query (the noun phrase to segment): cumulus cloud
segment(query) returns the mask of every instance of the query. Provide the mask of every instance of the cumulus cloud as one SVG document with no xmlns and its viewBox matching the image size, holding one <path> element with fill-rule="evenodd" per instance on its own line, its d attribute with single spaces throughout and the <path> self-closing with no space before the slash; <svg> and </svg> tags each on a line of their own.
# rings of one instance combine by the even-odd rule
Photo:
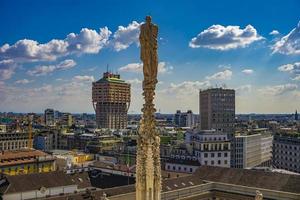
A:
<svg viewBox="0 0 300 200">
<path fill-rule="evenodd" d="M 29 83 L 34 81 L 33 80 L 23 79 L 15 81 L 16 84 L 24 84 L 22 85 L 27 84 Z"/>
<path fill-rule="evenodd" d="M 13 75 L 15 70 L 17 66 L 15 62 L 11 59 L 6 59 L 8 60 L 1 60 L 0 63 L 0 80 L 5 80 L 10 79 L 12 75 Z"/>
<path fill-rule="evenodd" d="M 287 35 L 283 37 L 272 46 L 273 53 L 277 53 L 289 55 L 300 55 L 300 22 L 299 20 L 297 27 L 295 28 L 291 31 Z"/>
<path fill-rule="evenodd" d="M 27 73 L 32 76 L 43 76 L 51 73 L 55 71 L 62 70 L 66 70 L 72 68 L 76 65 L 76 63 L 75 61 L 71 59 L 66 59 L 68 60 L 65 60 L 56 65 L 50 65 L 38 66 L 33 69 L 34 70 L 29 70 Z"/>
<path fill-rule="evenodd" d="M 296 73 L 300 73 L 300 62 L 296 62 L 292 64 L 286 64 L 279 67 L 278 68 L 279 71 L 285 72 Z"/>
<path fill-rule="evenodd" d="M 223 50 L 221 51 L 245 47 L 254 42 L 263 39 L 257 32 L 257 31 L 253 26 L 249 25 L 242 29 L 238 26 L 227 26 L 225 27 L 221 25 L 213 25 L 205 30 L 201 32 L 188 43 L 191 48 L 197 48 L 201 47 L 206 48 L 218 50 Z"/>
<path fill-rule="evenodd" d="M 173 83 L 172 82 L 168 88 L 163 90 L 160 92 L 166 93 L 172 95 L 182 96 L 192 94 L 198 94 L 198 92 L 200 89 L 204 89 L 210 86 L 210 82 L 208 81 L 202 81 L 204 82 L 198 81 L 185 81 L 177 84 Z"/>
<path fill-rule="evenodd" d="M 141 73 L 143 70 L 143 64 L 141 63 L 130 63 L 126 65 L 119 68 L 119 71 L 122 72 L 130 72 Z M 167 66 L 166 62 L 159 62 L 158 65 L 158 73 L 162 74 L 166 73 L 170 73 L 173 69 L 173 67 L 171 66 Z"/>
<path fill-rule="evenodd" d="M 136 79 L 132 79 L 125 81 L 131 84 L 141 84 L 142 82 L 142 80 L 135 78 Z"/>
<path fill-rule="evenodd" d="M 249 75 L 253 74 L 254 71 L 251 69 L 245 69 L 241 71 L 243 72 L 241 73 L 245 73 L 243 74 Z"/>
<path fill-rule="evenodd" d="M 54 39 L 46 43 L 41 44 L 36 41 L 27 39 L 19 40 L 14 45 L 5 44 L 2 46 L 0 46 L 0 59 L 13 59 L 18 62 L 46 61 L 51 61 L 55 60 L 59 57 L 64 56 L 71 54 L 81 54 L 85 53 L 90 54 L 97 53 L 108 43 L 109 37 L 111 33 L 106 26 L 105 28 L 100 28 L 99 32 L 90 29 L 84 28 L 78 34 L 72 33 L 68 34 L 66 38 L 62 40 Z"/>
<path fill-rule="evenodd" d="M 93 76 L 83 75 L 78 75 L 73 77 L 73 81 L 84 81 L 91 82 L 95 81 L 94 77 Z"/>
<path fill-rule="evenodd" d="M 119 26 L 117 31 L 114 33 L 113 38 L 110 43 L 113 47 L 115 51 L 120 51 L 128 48 L 130 45 L 136 43 L 134 44 L 139 45 L 139 41 L 140 25 L 143 23 L 139 23 L 135 21 L 134 21 L 127 26 L 128 27 L 120 26 Z"/>
<path fill-rule="evenodd" d="M 278 35 L 279 33 L 279 31 L 277 30 L 273 30 L 268 34 L 271 35 Z"/>
<path fill-rule="evenodd" d="M 289 92 L 295 91 L 298 87 L 296 84 L 282 84 L 284 85 L 267 86 L 263 88 L 259 89 L 259 93 L 260 92 L 263 94 L 267 95 L 271 95 L 276 96 L 285 94 Z"/>
<path fill-rule="evenodd" d="M 231 70 L 226 69 L 226 70 L 219 72 L 216 73 L 210 76 L 207 76 L 206 79 L 209 80 L 230 80 L 232 76 L 232 74 L 233 74 Z"/>
<path fill-rule="evenodd" d="M 286 72 L 290 74 L 292 78 L 291 79 L 295 81 L 300 81 L 300 62 L 296 62 L 294 63 L 286 64 L 278 67 L 278 70 L 282 72 Z"/>
<path fill-rule="evenodd" d="M 300 75 L 297 75 L 293 78 L 291 79 L 295 81 L 300 81 Z"/>
</svg>

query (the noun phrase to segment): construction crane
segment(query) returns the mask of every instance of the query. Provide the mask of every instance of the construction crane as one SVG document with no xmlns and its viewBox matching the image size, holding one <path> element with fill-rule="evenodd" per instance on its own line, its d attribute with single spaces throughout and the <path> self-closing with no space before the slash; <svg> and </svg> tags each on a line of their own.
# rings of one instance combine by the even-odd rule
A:
<svg viewBox="0 0 300 200">
<path fill-rule="evenodd" d="M 28 148 L 31 149 L 33 148 L 33 144 L 32 133 L 32 119 L 30 115 L 28 117 L 28 136 L 29 134 L 28 141 Z"/>
</svg>

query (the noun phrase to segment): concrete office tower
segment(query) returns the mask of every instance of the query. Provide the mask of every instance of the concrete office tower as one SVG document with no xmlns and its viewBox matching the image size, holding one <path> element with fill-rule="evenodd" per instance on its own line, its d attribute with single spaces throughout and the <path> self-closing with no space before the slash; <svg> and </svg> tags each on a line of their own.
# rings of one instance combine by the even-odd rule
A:
<svg viewBox="0 0 300 200">
<path fill-rule="evenodd" d="M 294 172 L 299 173 L 300 173 L 300 140 L 299 133 L 278 133 L 274 135 L 273 146 L 273 161 L 272 159 L 273 164 L 276 168 L 283 169 Z"/>
<path fill-rule="evenodd" d="M 213 89 L 200 90 L 200 98 L 199 107 L 201 130 L 207 130 L 214 129 L 219 132 L 224 132 L 229 134 L 229 138 L 232 138 L 234 134 L 235 110 L 235 90 L 231 89 L 217 88 L 211 88 Z"/>
<path fill-rule="evenodd" d="M 105 72 L 100 80 L 93 82 L 92 91 L 92 96 L 93 106 L 96 113 L 96 121 L 98 128 L 118 129 L 122 129 L 126 128 L 127 124 L 127 113 L 130 103 L 130 84 L 126 83 L 124 80 L 120 79 L 120 75 L 111 73 L 109 72 Z"/>
<path fill-rule="evenodd" d="M 55 124 L 54 114 L 54 110 L 52 109 L 46 109 L 44 113 L 44 118 L 46 127 L 47 126 L 54 126 Z"/>
<path fill-rule="evenodd" d="M 263 166 L 267 167 L 271 165 L 272 157 L 272 147 L 273 137 L 270 132 L 267 131 L 267 129 L 255 129 L 248 133 L 242 133 L 235 136 L 234 141 L 234 156 L 235 156 L 234 160 L 234 164 L 233 164 L 235 168 L 249 168 Z"/>
<path fill-rule="evenodd" d="M 186 112 L 182 112 L 179 110 L 177 110 L 174 116 L 174 124 L 178 126 L 179 127 L 188 127 L 193 128 L 195 125 L 195 117 L 192 111 L 190 110 L 189 110 Z"/>
</svg>

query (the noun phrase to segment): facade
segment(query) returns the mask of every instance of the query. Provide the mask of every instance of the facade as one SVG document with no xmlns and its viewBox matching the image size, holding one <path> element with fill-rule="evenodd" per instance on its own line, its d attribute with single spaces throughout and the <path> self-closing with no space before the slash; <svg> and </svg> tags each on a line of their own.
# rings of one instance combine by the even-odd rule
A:
<svg viewBox="0 0 300 200">
<path fill-rule="evenodd" d="M 199 107 L 201 130 L 209 130 L 214 129 L 220 132 L 224 132 L 228 134 L 231 139 L 234 133 L 235 113 L 235 90 L 231 89 L 217 88 L 211 88 L 213 89 L 200 90 L 200 98 Z"/>
<path fill-rule="evenodd" d="M 60 118 L 60 123 L 61 125 L 69 127 L 72 126 L 73 122 L 73 117 L 71 113 L 62 113 L 61 120 Z"/>
<path fill-rule="evenodd" d="M 18 132 L 7 132 L 3 133 L 0 133 L 0 149 L 1 151 L 12 150 L 16 150 L 23 149 L 28 147 L 28 141 L 29 137 L 28 133 Z"/>
<path fill-rule="evenodd" d="M 197 157 L 201 165 L 217 166 L 224 167 L 230 167 L 231 147 L 229 139 L 227 134 L 217 132 L 213 130 L 203 131 L 187 132 L 186 134 L 185 143 L 192 148 L 193 156 Z"/>
<path fill-rule="evenodd" d="M 7 130 L 6 125 L 2 124 L 0 124 L 0 133 L 5 133 Z"/>
<path fill-rule="evenodd" d="M 6 151 L 2 151 L 0 155 L 0 167 L 1 173 L 8 175 L 28 174 L 33 173 L 40 173 L 54 171 L 56 170 L 55 162 L 55 158 L 52 156 L 48 154 L 38 150 L 26 149 L 22 149 L 24 150 Z"/>
<path fill-rule="evenodd" d="M 237 168 L 251 168 L 259 166 L 270 166 L 272 158 L 272 148 L 273 136 L 267 133 L 250 133 L 252 134 L 239 135 L 235 136 L 234 141 L 234 157 L 235 155 L 233 167 Z"/>
<path fill-rule="evenodd" d="M 130 101 L 130 85 L 120 78 L 120 75 L 111 73 L 107 71 L 99 81 L 93 82 L 92 93 L 92 98 L 94 109 L 96 113 L 96 121 L 98 128 L 119 129 L 125 129 L 127 126 L 127 112 L 129 107 Z"/>
<path fill-rule="evenodd" d="M 189 110 L 186 112 L 182 112 L 179 110 L 177 110 L 174 116 L 174 124 L 179 127 L 188 127 L 193 128 L 195 125 L 195 117 L 192 111 L 190 110 Z"/>
<path fill-rule="evenodd" d="M 278 168 L 299 173 L 300 173 L 300 135 L 299 133 L 297 134 L 277 134 L 274 136 L 273 147 L 273 165 L 277 167 Z"/>
<path fill-rule="evenodd" d="M 165 162 L 165 170 L 168 171 L 183 173 L 188 173 L 190 174 L 195 172 L 200 166 L 200 164 L 196 157 L 192 158 L 188 159 L 189 158 L 181 159 L 170 159 Z"/>
<path fill-rule="evenodd" d="M 54 110 L 52 109 L 46 109 L 44 113 L 44 117 L 45 125 L 48 126 L 54 126 L 55 124 L 55 119 Z"/>
</svg>

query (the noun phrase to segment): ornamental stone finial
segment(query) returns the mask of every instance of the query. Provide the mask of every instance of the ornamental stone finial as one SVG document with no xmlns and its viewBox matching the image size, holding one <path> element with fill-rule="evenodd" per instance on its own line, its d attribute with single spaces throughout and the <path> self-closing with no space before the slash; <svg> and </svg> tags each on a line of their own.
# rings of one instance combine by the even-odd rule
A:
<svg viewBox="0 0 300 200">
<path fill-rule="evenodd" d="M 153 103 L 157 81 L 158 61 L 157 51 L 158 45 L 157 46 L 158 26 L 153 24 L 150 16 L 146 16 L 146 23 L 142 24 L 140 30 L 140 35 L 139 37 L 141 49 L 141 54 L 140 56 L 143 63 L 143 73 L 144 77 L 143 84 L 143 94 L 145 101 L 142 110 L 143 114 L 140 125 L 137 143 L 136 180 L 136 200 L 161 200 L 161 177 L 160 154 L 160 138 L 155 125 L 155 108 Z"/>
</svg>

